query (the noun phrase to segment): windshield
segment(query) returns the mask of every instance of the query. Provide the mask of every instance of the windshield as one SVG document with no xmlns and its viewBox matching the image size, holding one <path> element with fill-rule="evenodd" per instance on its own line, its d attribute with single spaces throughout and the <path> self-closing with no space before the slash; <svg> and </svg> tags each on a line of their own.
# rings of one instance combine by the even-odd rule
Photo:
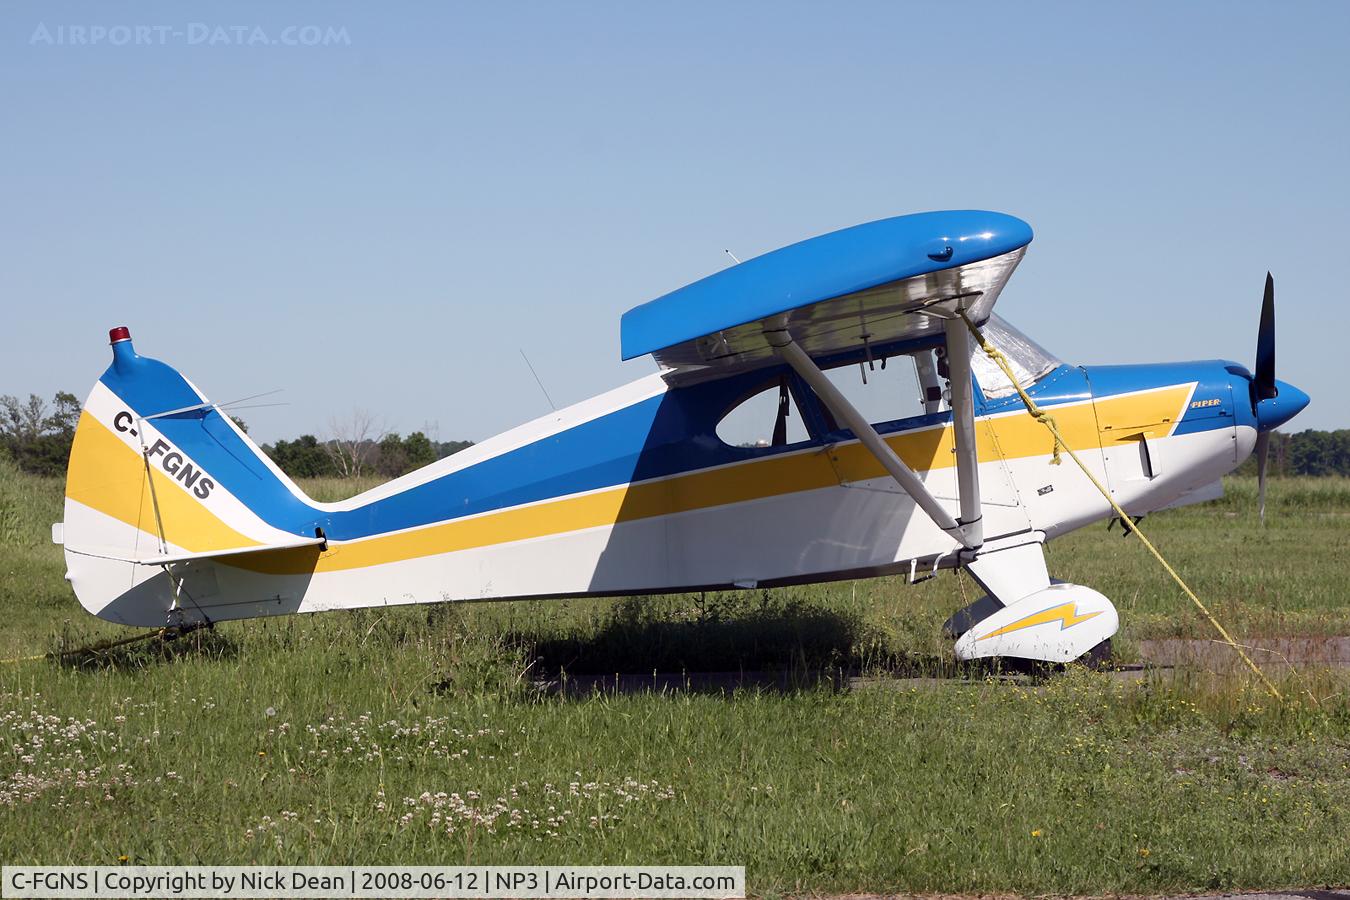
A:
<svg viewBox="0 0 1350 900">
<path fill-rule="evenodd" d="M 998 315 L 992 315 L 981 330 L 990 343 L 1007 357 L 1011 368 L 1024 389 L 1028 387 L 1060 365 L 1062 361 L 1050 353 Z M 998 399 L 1015 394 L 1015 389 L 1002 370 L 977 344 L 972 344 L 971 366 L 975 377 L 987 399 Z"/>
</svg>

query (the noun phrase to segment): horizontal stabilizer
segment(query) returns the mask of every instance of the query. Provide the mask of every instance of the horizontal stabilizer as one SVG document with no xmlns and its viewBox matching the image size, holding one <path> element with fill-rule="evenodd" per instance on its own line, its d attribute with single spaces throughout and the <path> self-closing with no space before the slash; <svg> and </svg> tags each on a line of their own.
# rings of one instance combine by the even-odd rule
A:
<svg viewBox="0 0 1350 900">
<path fill-rule="evenodd" d="M 161 554 L 137 557 L 131 557 L 100 549 L 84 549 L 77 547 L 66 547 L 70 552 L 90 556 L 147 566 L 157 566 L 223 557 L 279 551 L 314 546 L 323 546 L 326 542 L 326 538 L 297 538 L 296 541 L 196 552 Z"/>
</svg>

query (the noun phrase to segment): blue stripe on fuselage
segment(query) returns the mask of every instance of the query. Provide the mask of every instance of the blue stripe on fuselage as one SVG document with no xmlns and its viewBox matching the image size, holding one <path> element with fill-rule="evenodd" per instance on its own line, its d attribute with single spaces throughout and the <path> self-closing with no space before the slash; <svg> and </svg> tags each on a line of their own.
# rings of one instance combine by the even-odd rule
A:
<svg viewBox="0 0 1350 900">
<path fill-rule="evenodd" d="M 569 495 L 688 472 L 849 439 L 848 432 L 837 432 L 783 448 L 745 448 L 728 446 L 715 435 L 720 418 L 743 397 L 776 383 L 784 369 L 764 369 L 729 378 L 673 389 L 534 442 L 346 512 L 319 510 L 291 492 L 213 408 L 154 420 L 156 428 L 271 526 L 307 536 L 319 525 L 333 540 L 350 540 Z M 119 360 L 104 376 L 104 383 L 143 416 L 201 402 L 180 374 L 156 361 L 137 357 L 128 365 Z M 1091 391 L 1117 393 L 1196 379 L 1191 368 L 1154 369 L 1147 377 L 1135 367 L 1093 367 Z M 1028 390 L 1037 403 L 1048 407 L 1087 400 L 1091 395 L 1085 371 L 1061 365 Z M 947 423 L 949 413 L 879 423 L 877 430 L 885 435 Z M 1020 397 L 986 400 L 981 393 L 977 400 L 980 414 L 1003 412 L 1021 407 Z"/>
</svg>

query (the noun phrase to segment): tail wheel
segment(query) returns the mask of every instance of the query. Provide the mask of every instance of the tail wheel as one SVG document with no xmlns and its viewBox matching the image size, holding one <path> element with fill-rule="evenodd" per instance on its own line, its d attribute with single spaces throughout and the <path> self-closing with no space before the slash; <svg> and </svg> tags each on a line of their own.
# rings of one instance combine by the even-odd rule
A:
<svg viewBox="0 0 1350 900">
<path fill-rule="evenodd" d="M 1089 668 L 1095 670 L 1108 669 L 1112 667 L 1112 638 L 1106 638 L 1094 646 L 1080 657 L 1077 661 Z"/>
</svg>

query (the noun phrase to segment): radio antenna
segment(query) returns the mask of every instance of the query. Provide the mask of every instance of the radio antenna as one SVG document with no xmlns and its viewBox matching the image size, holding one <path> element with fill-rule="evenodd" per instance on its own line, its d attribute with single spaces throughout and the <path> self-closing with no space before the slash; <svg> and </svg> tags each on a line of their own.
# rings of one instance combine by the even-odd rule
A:
<svg viewBox="0 0 1350 900">
<path fill-rule="evenodd" d="M 552 410 L 556 412 L 557 408 L 552 400 L 538 375 L 522 348 L 518 348 L 519 352 L 545 397 Z"/>
</svg>

